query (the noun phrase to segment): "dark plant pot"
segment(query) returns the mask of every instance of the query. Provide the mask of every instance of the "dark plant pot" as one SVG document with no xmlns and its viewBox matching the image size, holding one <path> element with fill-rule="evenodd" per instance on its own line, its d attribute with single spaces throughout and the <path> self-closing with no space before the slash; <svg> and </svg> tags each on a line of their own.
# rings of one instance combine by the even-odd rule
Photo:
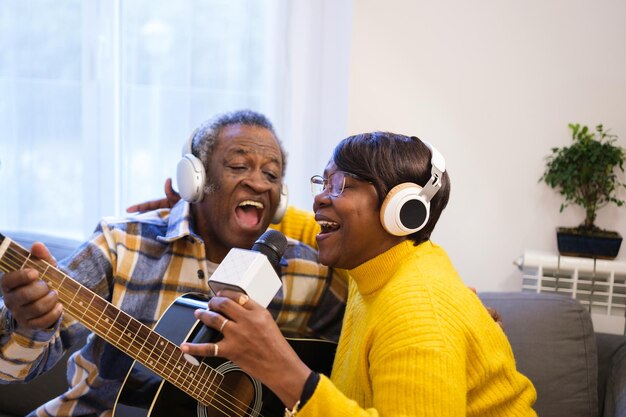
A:
<svg viewBox="0 0 626 417">
<path fill-rule="evenodd" d="M 574 229 L 564 228 L 557 228 L 557 241 L 559 253 L 564 256 L 570 256 L 594 258 L 607 259 L 613 259 L 618 255 L 622 240 L 622 237 L 617 232 L 613 232 L 597 234 L 586 234 L 578 232 Z"/>
</svg>

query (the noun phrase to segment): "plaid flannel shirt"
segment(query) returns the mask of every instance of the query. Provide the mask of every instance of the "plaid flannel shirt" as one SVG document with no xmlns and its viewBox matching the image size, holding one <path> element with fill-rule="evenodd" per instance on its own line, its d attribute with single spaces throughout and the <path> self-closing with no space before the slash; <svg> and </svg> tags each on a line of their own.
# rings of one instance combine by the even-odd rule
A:
<svg viewBox="0 0 626 417">
<path fill-rule="evenodd" d="M 73 278 L 144 324 L 152 328 L 175 299 L 187 293 L 211 294 L 207 279 L 217 266 L 206 261 L 204 242 L 190 228 L 190 205 L 182 200 L 171 210 L 159 210 L 121 219 L 106 218 L 101 221 L 90 240 L 82 244 L 73 255 L 60 262 L 60 268 Z M 283 332 L 290 335 L 338 340 L 347 294 L 347 276 L 341 271 L 336 272 L 320 264 L 315 249 L 288 237 L 288 247 L 283 257 L 289 264 L 282 269 L 283 286 L 268 307 Z M 32 412 L 30 416 L 109 416 L 125 377 L 132 364 L 132 359 L 96 335 L 90 334 L 84 347 L 68 360 L 68 381 L 71 389 Z M 0 383 L 29 380 L 51 368 L 69 346 L 83 339 L 90 331 L 65 313 L 55 328 L 48 331 L 30 331 L 17 328 L 13 333 L 0 335 Z M 286 215 L 296 219 L 286 223 L 288 228 L 303 223 L 312 224 L 305 212 L 292 210 Z"/>
</svg>

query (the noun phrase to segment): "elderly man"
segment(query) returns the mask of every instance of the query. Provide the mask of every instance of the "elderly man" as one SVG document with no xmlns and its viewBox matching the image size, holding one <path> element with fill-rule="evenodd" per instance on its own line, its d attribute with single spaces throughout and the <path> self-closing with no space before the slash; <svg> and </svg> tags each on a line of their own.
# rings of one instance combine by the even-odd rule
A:
<svg viewBox="0 0 626 417">
<path fill-rule="evenodd" d="M 197 158 L 206 176 L 200 193 L 189 200 L 180 200 L 170 209 L 160 209 L 125 218 L 101 220 L 92 237 L 80 246 L 75 253 L 60 263 L 60 269 L 77 282 L 151 329 L 177 297 L 190 293 L 212 295 L 207 280 L 232 248 L 251 248 L 256 240 L 266 231 L 280 204 L 283 175 L 285 170 L 285 153 L 272 125 L 264 115 L 244 110 L 218 116 L 200 126 L 190 140 L 191 156 Z M 39 272 L 27 264 L 5 274 L 1 284 L 3 297 L 0 301 L 0 382 L 27 381 L 51 368 L 67 348 L 83 338 L 90 331 L 63 310 L 64 296 L 48 286 Z M 345 307 L 346 277 L 318 263 L 316 250 L 298 241 L 289 238 L 282 269 L 283 287 L 268 306 L 282 331 L 290 335 L 337 340 Z M 105 416 L 111 414 L 132 361 L 129 357 L 105 340 L 110 331 L 100 323 L 82 348 L 69 360 L 68 391 L 33 411 L 29 416 Z M 291 208 L 290 219 L 282 227 L 287 234 L 299 234 L 307 216 Z M 34 244 L 30 251 L 37 257 L 54 263 L 46 248 L 40 244 Z"/>
</svg>

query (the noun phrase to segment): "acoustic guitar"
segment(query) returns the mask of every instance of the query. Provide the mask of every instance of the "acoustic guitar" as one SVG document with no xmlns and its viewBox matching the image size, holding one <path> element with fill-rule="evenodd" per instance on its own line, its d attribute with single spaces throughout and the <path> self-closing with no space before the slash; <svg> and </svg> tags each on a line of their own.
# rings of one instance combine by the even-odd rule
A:
<svg viewBox="0 0 626 417">
<path fill-rule="evenodd" d="M 28 267 L 39 271 L 41 279 L 57 292 L 66 312 L 74 317 L 91 331 L 135 360 L 118 395 L 114 410 L 115 417 L 178 417 L 193 416 L 214 417 L 237 416 L 245 417 L 264 416 L 283 416 L 284 406 L 272 392 L 233 363 L 223 358 L 197 358 L 183 353 L 178 346 L 184 341 L 193 341 L 196 335 L 204 325 L 193 316 L 193 311 L 198 308 L 206 308 L 206 302 L 193 295 L 179 297 L 166 311 L 153 330 L 127 314 L 47 262 L 31 257 L 31 253 L 0 233 L 0 270 L 7 272 L 19 270 Z M 302 360 L 314 371 L 329 375 L 337 344 L 329 341 L 308 339 L 287 339 Z"/>
</svg>

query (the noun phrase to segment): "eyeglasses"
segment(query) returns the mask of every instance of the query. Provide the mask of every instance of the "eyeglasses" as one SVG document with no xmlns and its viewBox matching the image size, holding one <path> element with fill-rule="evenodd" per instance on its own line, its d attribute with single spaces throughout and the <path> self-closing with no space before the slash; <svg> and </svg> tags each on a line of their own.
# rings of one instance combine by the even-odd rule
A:
<svg viewBox="0 0 626 417">
<path fill-rule="evenodd" d="M 344 191 L 346 176 L 363 181 L 364 179 L 353 173 L 342 171 L 334 171 L 328 178 L 324 178 L 318 174 L 310 178 L 311 191 L 314 197 L 322 192 L 327 191 L 330 196 L 337 197 Z"/>
</svg>

